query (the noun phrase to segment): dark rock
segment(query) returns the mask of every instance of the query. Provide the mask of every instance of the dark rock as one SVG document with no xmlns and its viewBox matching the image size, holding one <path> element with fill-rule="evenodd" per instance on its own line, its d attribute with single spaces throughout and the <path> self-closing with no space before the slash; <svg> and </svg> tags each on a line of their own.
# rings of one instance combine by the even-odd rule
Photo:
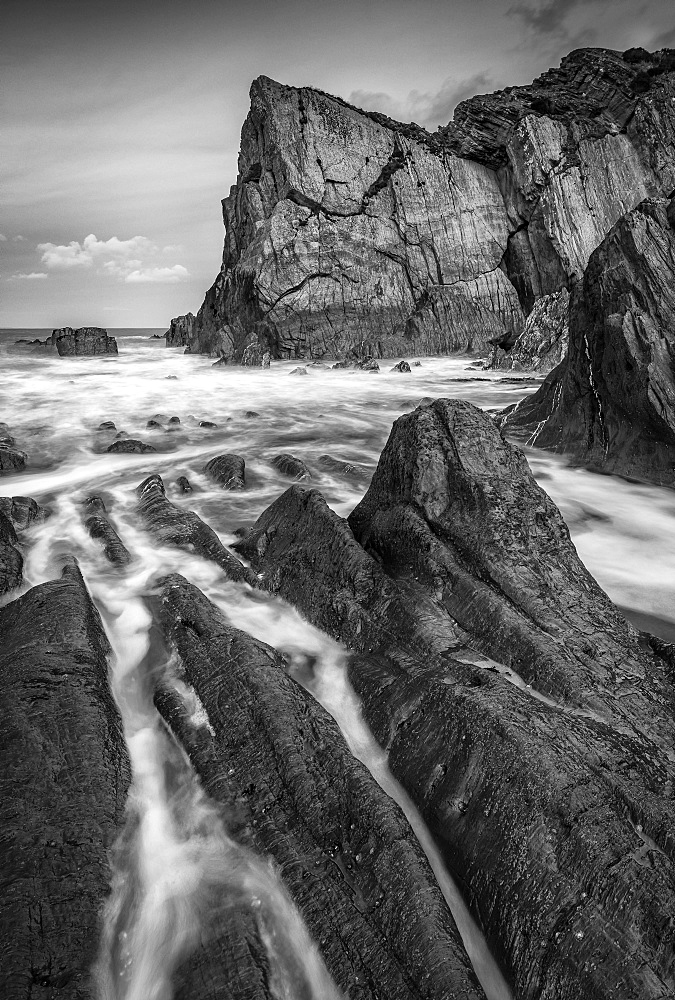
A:
<svg viewBox="0 0 675 1000">
<path fill-rule="evenodd" d="M 176 574 L 163 581 L 159 611 L 161 627 L 180 655 L 183 679 L 194 688 L 208 716 L 208 725 L 195 726 L 168 678 L 156 694 L 156 704 L 188 752 L 207 792 L 237 817 L 237 841 L 275 859 L 314 939 L 320 940 L 323 957 L 338 986 L 354 1000 L 455 996 L 478 999 L 482 996 L 455 927 L 425 859 L 403 815 L 349 751 L 335 722 L 285 671 L 285 662 L 275 650 L 234 628 L 198 590 Z M 270 923 L 283 941 L 284 929 L 270 912 Z M 295 995 L 307 995 L 299 983 Z"/>
<path fill-rule="evenodd" d="M 360 361 L 357 361 L 355 366 L 360 369 L 364 371 L 373 372 L 380 372 L 380 367 L 376 360 L 372 358 L 367 358 Z"/>
<path fill-rule="evenodd" d="M 364 478 L 368 476 L 367 470 L 357 464 L 337 459 L 329 455 L 320 455 L 317 462 L 325 469 L 333 473 L 350 476 Z"/>
<path fill-rule="evenodd" d="M 19 549 L 17 536 L 12 522 L 0 508 L 0 595 L 15 589 L 21 585 L 23 577 L 23 558 Z"/>
<path fill-rule="evenodd" d="M 260 414 L 256 411 L 250 410 L 246 410 L 243 416 L 247 419 L 252 419 L 260 416 Z"/>
<path fill-rule="evenodd" d="M 169 380 L 177 380 L 178 378 L 178 376 L 174 375 L 167 375 L 165 378 Z"/>
<path fill-rule="evenodd" d="M 331 367 L 334 369 L 346 369 L 352 367 L 352 363 L 349 359 L 344 359 L 335 362 Z"/>
<path fill-rule="evenodd" d="M 129 436 L 127 431 L 121 430 L 115 436 L 115 440 L 119 440 L 130 437 Z"/>
<path fill-rule="evenodd" d="M 21 471 L 25 468 L 27 460 L 27 454 L 12 447 L 6 447 L 0 444 L 0 473 L 7 472 Z"/>
<path fill-rule="evenodd" d="M 205 420 L 201 420 L 203 421 L 199 421 L 199 426 L 204 428 L 211 429 L 215 429 L 218 427 L 217 423 L 211 421 Z"/>
<path fill-rule="evenodd" d="M 157 451 L 154 447 L 136 439 L 129 438 L 125 436 L 123 439 L 116 440 L 105 450 L 110 453 L 148 453 Z"/>
<path fill-rule="evenodd" d="M 421 366 L 421 362 L 419 361 L 413 361 L 413 365 L 414 367 L 418 367 Z"/>
<path fill-rule="evenodd" d="M 259 343 L 256 341 L 246 346 L 243 352 L 240 363 L 243 366 L 258 367 L 262 367 L 263 352 Z"/>
<path fill-rule="evenodd" d="M 0 799 L 5 879 L 0 907 L 0 933 L 3 943 L 1 991 L 6 1000 L 21 1000 L 27 996 L 83 998 L 94 995 L 91 971 L 99 943 L 101 910 L 110 891 L 109 851 L 121 825 L 130 773 L 122 727 L 108 684 L 108 645 L 99 616 L 76 566 L 68 565 L 59 579 L 38 586 L 0 610 L 0 669 L 3 679 L 3 710 L 0 714 L 0 741 L 3 747 L 2 795 Z"/>
<path fill-rule="evenodd" d="M 307 376 L 307 371 L 305 367 L 296 367 L 288 374 L 298 376 Z"/>
<path fill-rule="evenodd" d="M 182 476 L 177 479 L 176 484 L 182 493 L 192 492 L 192 488 L 188 480 L 185 476 Z"/>
<path fill-rule="evenodd" d="M 40 523 L 47 519 L 50 513 L 48 509 L 41 506 L 32 498 L 21 496 L 10 497 L 0 497 L 0 510 L 11 522 L 14 528 L 21 530 L 28 528 L 34 523 Z"/>
<path fill-rule="evenodd" d="M 10 448 L 11 449 L 16 443 L 14 438 L 10 432 L 10 428 L 7 424 L 0 422 L 0 447 Z"/>
<path fill-rule="evenodd" d="M 291 454 L 287 453 L 283 453 L 276 456 L 271 460 L 271 464 L 283 475 L 291 477 L 296 480 L 306 479 L 307 480 L 311 479 L 311 474 L 305 463 Z"/>
<path fill-rule="evenodd" d="M 54 329 L 50 339 L 51 344 L 57 348 L 59 356 L 89 356 L 113 354 L 117 356 L 118 352 L 116 338 L 108 336 L 106 329 L 90 327 L 76 329 L 68 328 Z"/>
<path fill-rule="evenodd" d="M 163 426 L 158 420 L 154 419 L 149 419 L 146 424 L 146 428 L 160 430 L 164 430 Z"/>
<path fill-rule="evenodd" d="M 85 500 L 84 504 L 87 514 L 85 521 L 85 527 L 91 537 L 101 542 L 106 558 L 113 564 L 119 566 L 127 566 L 132 560 L 131 555 L 120 538 L 117 532 L 108 519 L 103 501 L 100 497 L 90 497 Z"/>
<path fill-rule="evenodd" d="M 108 420 L 103 422 L 98 426 L 98 430 L 116 430 L 116 424 L 112 421 Z"/>
<path fill-rule="evenodd" d="M 136 491 L 139 498 L 137 509 L 147 529 L 162 542 L 192 549 L 204 558 L 214 562 L 222 568 L 228 578 L 236 582 L 243 581 L 253 584 L 254 576 L 222 543 L 214 531 L 194 512 L 180 508 L 170 502 L 166 496 L 163 481 L 159 475 L 151 475 L 140 484 Z"/>
<path fill-rule="evenodd" d="M 409 363 L 404 360 L 402 360 L 390 370 L 395 371 L 403 373 L 410 372 L 411 370 Z"/>
<path fill-rule="evenodd" d="M 233 490 L 245 489 L 245 460 L 240 456 L 229 452 L 211 459 L 204 468 L 204 473 L 224 489 Z"/>
<path fill-rule="evenodd" d="M 654 999 L 675 988 L 675 975 L 663 948 L 663 930 L 675 901 L 672 831 L 675 814 L 670 789 L 675 773 L 672 761 L 673 689 L 664 660 L 624 621 L 578 560 L 561 517 L 533 480 L 522 457 L 502 441 L 488 416 L 461 401 L 439 400 L 397 420 L 368 493 L 350 519 L 373 558 L 316 491 L 293 486 L 266 511 L 236 549 L 249 559 L 261 586 L 293 603 L 307 619 L 356 651 L 348 674 L 363 703 L 364 716 L 388 755 L 390 767 L 421 809 L 448 863 L 481 916 L 489 940 L 513 976 L 516 996 Z M 475 650 L 499 647 L 528 681 L 549 690 L 549 700 L 507 668 Z"/>
<path fill-rule="evenodd" d="M 165 334 L 167 347 L 182 346 L 191 346 L 194 337 L 195 323 L 195 316 L 191 313 L 174 318 L 171 321 L 169 330 Z"/>
<path fill-rule="evenodd" d="M 179 417 L 177 416 L 172 416 L 168 421 L 169 426 L 170 425 L 180 425 L 181 422 Z"/>
<path fill-rule="evenodd" d="M 505 432 L 536 446 L 569 454 L 576 460 L 603 470 L 670 486 L 675 484 L 675 234 L 672 223 L 675 201 L 645 201 L 619 221 L 591 257 L 583 278 L 574 289 L 570 305 L 570 344 L 567 359 L 550 374 L 538 392 L 504 413 L 500 422 Z"/>
<path fill-rule="evenodd" d="M 84 499 L 83 505 L 88 516 L 92 514 L 96 514 L 107 515 L 107 509 L 103 498 L 97 495 L 93 495 Z"/>
<path fill-rule="evenodd" d="M 264 368 L 269 368 L 271 363 L 271 355 L 269 351 L 263 353 L 261 365 Z"/>
</svg>

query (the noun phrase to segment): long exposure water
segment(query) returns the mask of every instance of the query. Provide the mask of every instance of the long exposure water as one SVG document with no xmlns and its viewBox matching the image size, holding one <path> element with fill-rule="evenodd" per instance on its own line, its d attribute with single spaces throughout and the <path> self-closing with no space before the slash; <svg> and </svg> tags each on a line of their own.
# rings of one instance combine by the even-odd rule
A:
<svg viewBox="0 0 675 1000">
<path fill-rule="evenodd" d="M 470 358 L 423 358 L 410 374 L 392 372 L 385 361 L 379 374 L 308 365 L 304 376 L 292 373 L 302 362 L 275 362 L 270 370 L 212 367 L 212 360 L 167 348 L 147 331 L 118 331 L 119 357 L 61 359 L 40 348 L 13 344 L 21 336 L 44 338 L 49 331 L 0 331 L 0 416 L 29 458 L 25 471 L 0 476 L 0 496 L 32 496 L 53 511 L 48 521 L 31 529 L 25 569 L 26 588 L 56 576 L 64 553 L 75 554 L 102 616 L 113 648 L 110 679 L 123 719 L 133 772 L 127 825 L 120 838 L 97 971 L 101 997 L 110 1000 L 168 1000 L 173 968 L 197 943 L 207 900 L 214 895 L 256 910 L 261 937 L 268 947 L 275 996 L 338 997 L 298 914 L 270 864 L 235 843 L 196 780 L 187 759 L 168 736 L 153 706 L 143 669 L 153 654 L 147 598 L 156 576 L 179 571 L 207 594 L 234 624 L 284 652 L 295 675 L 336 718 L 353 753 L 366 764 L 385 791 L 400 803 L 426 852 L 488 997 L 506 999 L 510 993 L 444 866 L 418 812 L 388 771 L 386 760 L 361 718 L 358 702 L 346 681 L 344 650 L 282 602 L 227 582 L 219 568 L 194 554 L 157 543 L 143 531 L 134 513 L 136 487 L 150 472 L 162 475 L 171 501 L 197 511 L 227 544 L 290 484 L 269 464 L 273 455 L 288 451 L 305 461 L 328 503 L 344 517 L 362 497 L 394 419 L 425 397 L 455 396 L 492 410 L 503 407 L 535 389 L 538 382 L 475 369 Z M 526 452 L 534 475 L 562 510 L 581 558 L 617 604 L 640 626 L 675 639 L 675 493 L 567 467 L 564 459 L 531 449 Z M 80 502 L 91 493 L 103 496 L 111 519 L 135 559 L 125 573 L 110 568 L 83 527 Z M 236 452 L 246 459 L 247 490 L 231 494 L 213 486 L 201 471 L 209 459 L 224 452 Z M 120 430 L 155 447 L 156 453 L 111 455 L 105 451 Z M 344 475 L 318 461 L 324 454 L 352 463 L 357 471 Z M 194 491 L 182 495 L 175 482 L 186 475 Z M 302 666 L 310 656 L 317 666 L 307 680 Z M 102 421 L 114 421 L 115 430 L 97 430 Z M 162 425 L 159 430 L 146 427 L 150 418 Z"/>
</svg>

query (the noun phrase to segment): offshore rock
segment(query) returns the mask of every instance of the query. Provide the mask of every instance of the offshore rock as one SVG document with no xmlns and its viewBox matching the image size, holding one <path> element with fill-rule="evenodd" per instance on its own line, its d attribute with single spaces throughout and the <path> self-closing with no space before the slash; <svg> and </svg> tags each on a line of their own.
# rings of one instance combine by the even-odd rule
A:
<svg viewBox="0 0 675 1000">
<path fill-rule="evenodd" d="M 109 453 L 146 453 L 155 452 L 156 448 L 137 439 L 124 437 L 113 442 L 106 450 Z"/>
<path fill-rule="evenodd" d="M 226 235 L 221 271 L 197 315 L 192 350 L 237 359 L 252 336 L 276 358 L 344 356 L 355 350 L 381 358 L 485 350 L 490 342 L 518 335 L 537 298 L 566 289 L 617 220 L 646 197 L 670 193 L 675 187 L 673 152 L 675 129 L 675 60 L 672 50 L 622 54 L 602 49 L 577 49 L 532 84 L 470 99 L 458 107 L 454 121 L 434 134 L 354 107 L 311 88 L 290 88 L 260 76 L 251 87 L 251 109 L 242 130 L 238 180 L 223 204 Z"/>
<path fill-rule="evenodd" d="M 99 497 L 93 497 L 85 500 L 85 507 L 87 514 L 84 524 L 87 531 L 92 538 L 101 542 L 106 557 L 113 565 L 122 566 L 128 565 L 132 559 L 131 555 L 125 546 L 115 529 L 107 518 L 105 508 Z"/>
<path fill-rule="evenodd" d="M 274 457 L 271 461 L 272 466 L 283 475 L 288 476 L 296 480 L 307 480 L 311 479 L 311 474 L 305 463 L 301 460 L 289 453 L 283 453 Z"/>
<path fill-rule="evenodd" d="M 412 371 L 409 364 L 406 360 L 402 360 L 390 370 L 393 372 L 394 371 L 402 373 L 408 373 Z"/>
<path fill-rule="evenodd" d="M 258 342 L 248 344 L 245 348 L 240 362 L 242 366 L 253 367 L 262 367 L 263 363 L 263 352 Z"/>
<path fill-rule="evenodd" d="M 545 295 L 536 300 L 522 331 L 512 343 L 496 344 L 490 362 L 486 367 L 503 370 L 549 372 L 561 362 L 567 353 L 569 334 L 568 314 L 569 310 L 569 293 L 565 288 L 560 291 Z"/>
<path fill-rule="evenodd" d="M 208 462 L 204 468 L 204 473 L 224 489 L 233 490 L 245 489 L 245 461 L 242 456 L 231 453 L 227 453 L 216 457 Z"/>
<path fill-rule="evenodd" d="M 592 255 L 582 280 L 574 290 L 570 307 L 570 345 L 567 359 L 551 374 L 536 393 L 502 414 L 501 423 L 504 432 L 530 444 L 571 455 L 575 460 L 603 470 L 664 485 L 675 485 L 675 230 L 675 201 L 647 200 L 623 217 Z"/>
<path fill-rule="evenodd" d="M 26 996 L 86 998 L 95 995 L 90 972 L 98 948 L 100 911 L 110 890 L 110 869 L 107 854 L 122 823 L 126 791 L 131 777 L 121 723 L 108 686 L 108 644 L 98 615 L 76 565 L 68 565 L 59 579 L 38 586 L 0 610 L 0 668 L 3 679 L 3 711 L 0 716 L 0 738 L 4 749 L 0 806 L 3 834 L 3 892 L 0 907 L 0 938 L 2 942 L 0 992 L 5 1000 L 25 1000 Z"/>
<path fill-rule="evenodd" d="M 232 627 L 204 595 L 180 576 L 169 576 L 162 584 L 159 623 L 181 657 L 182 679 L 196 692 L 209 722 L 195 725 L 168 677 L 156 694 L 156 704 L 185 747 L 208 793 L 225 807 L 238 843 L 276 860 L 285 882 L 337 985 L 354 1000 L 461 997 L 477 1000 L 482 996 L 454 924 L 427 863 L 403 815 L 349 751 L 335 722 L 286 672 L 286 663 L 275 650 Z M 282 941 L 285 928 L 271 912 L 268 921 Z M 218 993 L 219 979 L 208 994 Z M 306 996 L 300 987 L 294 995 Z"/>
<path fill-rule="evenodd" d="M 318 491 L 293 486 L 266 511 L 237 548 L 251 563 L 260 585 L 294 603 L 304 616 L 356 651 L 348 672 L 374 734 L 387 751 L 390 766 L 419 807 L 457 878 L 480 915 L 489 940 L 513 977 L 516 995 L 532 1000 L 609 1000 L 614 997 L 653 1000 L 675 990 L 675 975 L 661 935 L 675 901 L 672 828 L 675 815 L 670 790 L 675 773 L 671 759 L 673 691 L 666 662 L 626 624 L 580 564 L 559 514 L 533 481 L 522 458 L 502 441 L 487 415 L 458 401 L 437 401 L 398 421 L 368 494 L 352 518 L 377 560 L 358 543 L 347 522 L 329 510 Z M 497 630 L 506 659 L 516 663 L 533 686 L 529 691 L 513 670 L 476 650 L 490 645 Z M 474 524 L 482 515 L 486 521 L 483 540 Z M 553 695 L 547 699 L 533 687 L 538 681 Z M 541 659 L 526 650 L 541 641 Z M 651 851 L 649 868 L 635 862 Z"/>
<path fill-rule="evenodd" d="M 88 327 L 75 329 L 67 327 L 53 330 L 51 337 L 48 341 L 52 346 L 56 346 L 59 356 L 90 356 L 110 354 L 118 355 L 118 349 L 116 339 L 108 335 L 106 330 L 102 328 Z"/>
<path fill-rule="evenodd" d="M 185 315 L 174 318 L 170 321 L 170 326 L 165 335 L 167 347 L 183 346 L 189 349 L 193 341 L 195 328 L 195 316 L 190 312 Z"/>
<path fill-rule="evenodd" d="M 164 485 L 160 475 L 151 475 L 140 484 L 136 491 L 138 498 L 137 509 L 146 527 L 159 541 L 182 547 L 191 548 L 204 558 L 214 562 L 221 567 L 229 579 L 235 582 L 244 581 L 253 584 L 254 576 L 222 543 L 215 532 L 194 512 L 175 505 L 166 497 Z"/>
</svg>

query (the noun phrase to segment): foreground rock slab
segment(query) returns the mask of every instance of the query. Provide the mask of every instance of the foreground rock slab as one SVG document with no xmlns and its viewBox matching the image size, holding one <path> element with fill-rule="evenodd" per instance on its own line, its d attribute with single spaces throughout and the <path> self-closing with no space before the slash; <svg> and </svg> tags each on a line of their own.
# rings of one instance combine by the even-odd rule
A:
<svg viewBox="0 0 675 1000">
<path fill-rule="evenodd" d="M 658 999 L 675 992 L 670 916 L 675 906 L 672 665 L 662 645 L 632 631 L 579 563 L 561 518 L 545 494 L 538 495 L 523 459 L 501 439 L 488 416 L 460 401 L 438 400 L 398 420 L 367 494 L 347 523 L 328 508 L 318 491 L 293 486 L 269 508 L 237 547 L 259 574 L 259 585 L 291 601 L 309 620 L 356 651 L 348 672 L 376 738 L 388 752 L 390 767 L 419 807 L 515 984 L 516 995 L 532 1000 Z"/>
<path fill-rule="evenodd" d="M 0 611 L 0 667 L 3 679 L 3 710 L 0 716 L 0 738 L 3 748 L 0 811 L 3 833 L 3 892 L 0 904 L 0 938 L 2 942 L 0 992 L 5 1000 L 25 1000 L 27 996 L 89 998 L 94 992 L 89 973 L 98 947 L 100 910 L 109 891 L 110 870 L 107 854 L 122 822 L 130 771 L 120 721 L 108 687 L 107 664 L 108 644 L 98 615 L 75 564 L 66 567 L 60 578 L 36 587 Z"/>
<path fill-rule="evenodd" d="M 349 751 L 334 721 L 287 673 L 284 661 L 272 648 L 233 628 L 202 593 L 176 574 L 162 582 L 158 615 L 162 630 L 178 652 L 182 666 L 181 679 L 195 690 L 209 720 L 195 726 L 168 677 L 155 695 L 157 705 L 185 747 L 208 793 L 227 807 L 227 815 L 236 817 L 236 838 L 240 842 L 274 858 L 338 986 L 354 1000 L 379 997 L 398 998 L 459 996 L 478 999 L 483 995 L 428 864 L 402 814 Z M 213 991 L 228 971 L 223 969 Z"/>
<path fill-rule="evenodd" d="M 569 355 L 535 394 L 502 413 L 501 425 L 506 433 L 530 445 L 568 454 L 577 461 L 605 471 L 671 486 L 675 484 L 675 200 L 646 200 L 620 219 L 592 255 L 582 280 L 575 289 L 570 304 Z"/>
</svg>

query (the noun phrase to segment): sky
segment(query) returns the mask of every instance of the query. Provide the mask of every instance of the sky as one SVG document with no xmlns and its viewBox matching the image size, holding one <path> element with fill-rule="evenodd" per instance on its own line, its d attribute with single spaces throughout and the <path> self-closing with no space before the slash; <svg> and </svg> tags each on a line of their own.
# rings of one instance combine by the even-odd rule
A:
<svg viewBox="0 0 675 1000">
<path fill-rule="evenodd" d="M 577 46 L 601 46 L 614 49 L 675 47 L 675 5 L 672 0 L 277 0 L 271 4 L 246 0 L 85 0 L 4 0 L 0 41 L 0 327 L 35 328 L 89 325 L 109 327 L 166 327 L 172 317 L 198 308 L 219 267 L 224 237 L 220 202 L 236 180 L 240 129 L 249 108 L 249 84 L 261 74 L 295 86 L 315 86 L 365 108 L 434 128 L 448 122 L 459 100 L 510 85 L 528 83 Z"/>
</svg>

